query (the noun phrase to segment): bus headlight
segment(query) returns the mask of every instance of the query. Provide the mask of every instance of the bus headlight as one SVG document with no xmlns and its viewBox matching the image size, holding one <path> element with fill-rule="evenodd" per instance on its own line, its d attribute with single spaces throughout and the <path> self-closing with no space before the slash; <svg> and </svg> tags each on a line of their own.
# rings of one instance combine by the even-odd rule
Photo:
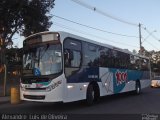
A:
<svg viewBox="0 0 160 120">
<path fill-rule="evenodd" d="M 63 81 L 59 81 L 57 82 L 56 82 L 47 87 L 46 90 L 48 92 L 54 89 L 59 86 L 62 82 Z"/>
</svg>

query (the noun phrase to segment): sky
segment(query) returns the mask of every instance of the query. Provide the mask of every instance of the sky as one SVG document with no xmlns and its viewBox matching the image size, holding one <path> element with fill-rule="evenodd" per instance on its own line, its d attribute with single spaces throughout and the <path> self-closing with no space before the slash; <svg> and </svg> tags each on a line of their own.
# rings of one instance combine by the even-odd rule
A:
<svg viewBox="0 0 160 120">
<path fill-rule="evenodd" d="M 55 0 L 55 7 L 51 10 L 50 14 L 54 15 L 51 20 L 53 23 L 49 31 L 63 31 L 67 32 L 83 37 L 114 46 L 119 47 L 123 49 L 128 49 L 131 51 L 134 49 L 138 51 L 140 46 L 139 41 L 139 30 L 138 23 L 142 24 L 141 32 L 142 36 L 142 45 L 145 49 L 149 51 L 151 50 L 160 51 L 160 14 L 159 16 L 160 9 L 159 4 L 160 6 L 160 0 Z M 17 45 L 18 47 L 22 47 L 22 43 L 24 38 L 22 36 L 19 38 L 14 40 L 14 45 Z M 89 28 L 64 20 L 65 19 L 76 22 L 77 23 L 96 28 L 101 30 L 101 31 Z M 96 8 L 95 11 L 73 1 L 80 1 L 84 4 L 91 8 Z M 112 17 L 126 22 L 122 22 L 111 18 Z M 111 34 L 107 32 L 115 33 L 120 35 Z M 125 23 L 127 22 L 135 24 L 135 25 Z M 111 16 L 109 18 L 107 15 Z"/>
</svg>

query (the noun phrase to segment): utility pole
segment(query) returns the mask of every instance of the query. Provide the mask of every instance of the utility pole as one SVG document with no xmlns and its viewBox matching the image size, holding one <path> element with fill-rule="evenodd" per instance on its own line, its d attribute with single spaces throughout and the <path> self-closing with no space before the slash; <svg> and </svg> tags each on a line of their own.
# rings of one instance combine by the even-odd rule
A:
<svg viewBox="0 0 160 120">
<path fill-rule="evenodd" d="M 142 44 L 141 37 L 142 39 L 141 32 L 141 24 L 139 22 L 139 35 L 140 47 L 140 55 L 142 55 Z"/>
</svg>

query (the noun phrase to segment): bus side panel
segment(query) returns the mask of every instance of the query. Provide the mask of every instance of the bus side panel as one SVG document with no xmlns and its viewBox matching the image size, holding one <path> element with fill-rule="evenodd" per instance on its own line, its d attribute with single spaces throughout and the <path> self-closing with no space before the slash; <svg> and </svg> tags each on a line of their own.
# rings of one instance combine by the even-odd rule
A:
<svg viewBox="0 0 160 120">
<path fill-rule="evenodd" d="M 86 99 L 86 94 L 88 83 L 66 83 L 66 85 L 64 89 L 65 89 L 64 94 L 65 92 L 65 96 L 63 102 L 69 102 L 81 100 Z"/>
<path fill-rule="evenodd" d="M 106 68 L 102 68 L 102 67 L 99 69 L 100 73 L 99 71 L 101 82 L 101 84 L 99 84 L 100 90 L 100 96 L 110 95 L 124 92 L 131 91 L 135 90 L 135 81 L 134 81 L 130 79 L 131 80 L 127 79 L 130 78 L 127 76 L 130 76 L 128 70 L 126 69 L 120 69 Z M 133 74 L 132 72 L 131 74 Z"/>
<path fill-rule="evenodd" d="M 99 76 L 101 80 L 101 83 L 99 83 L 100 92 L 100 96 L 102 96 L 114 94 L 113 87 L 113 73 L 108 70 L 110 69 L 101 67 L 99 69 Z"/>
<path fill-rule="evenodd" d="M 142 76 L 141 83 L 141 88 L 145 88 L 151 85 L 151 83 L 150 72 L 148 71 L 144 71 Z"/>
<path fill-rule="evenodd" d="M 87 87 L 89 83 L 93 81 L 97 81 L 100 91 L 100 96 L 110 95 L 119 93 L 131 91 L 135 90 L 135 86 L 136 80 L 140 80 L 141 84 L 142 89 L 143 88 L 148 86 L 150 81 L 149 79 L 148 72 L 139 71 L 137 70 L 119 69 L 99 67 L 91 67 L 89 68 L 82 68 L 76 73 L 67 78 L 65 87 L 64 88 L 65 97 L 64 98 L 64 102 L 68 102 L 86 99 Z"/>
<path fill-rule="evenodd" d="M 68 102 L 80 100 L 86 99 L 87 88 L 90 82 L 95 81 L 98 83 L 99 82 L 101 82 L 99 78 L 99 67 L 87 67 L 83 66 L 79 71 L 71 75 L 66 78 L 65 96 L 66 96 L 64 100 L 64 102 Z M 68 71 L 72 69 L 67 69 L 67 72 L 70 72 Z"/>
<path fill-rule="evenodd" d="M 151 81 L 147 79 L 148 80 L 143 80 L 139 81 L 141 82 L 141 88 L 145 88 L 151 85 Z"/>
<path fill-rule="evenodd" d="M 131 91 L 135 90 L 135 86 L 136 80 L 140 80 L 141 84 L 141 88 L 145 88 L 145 87 L 149 86 L 150 82 L 150 80 L 149 71 L 143 71 L 133 70 L 121 69 L 105 68 L 100 68 L 99 71 L 99 76 L 101 80 L 101 84 L 99 84 L 100 91 L 100 95 L 102 96 L 107 95 L 119 93 Z"/>
</svg>

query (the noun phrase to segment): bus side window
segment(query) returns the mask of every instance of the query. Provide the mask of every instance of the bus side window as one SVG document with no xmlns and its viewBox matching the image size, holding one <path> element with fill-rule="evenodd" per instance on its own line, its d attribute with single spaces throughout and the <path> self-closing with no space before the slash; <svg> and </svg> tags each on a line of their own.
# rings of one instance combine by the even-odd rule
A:
<svg viewBox="0 0 160 120">
<path fill-rule="evenodd" d="M 136 63 L 135 65 L 137 70 L 141 70 L 141 58 L 139 57 L 135 57 Z"/>
<path fill-rule="evenodd" d="M 81 63 L 81 52 L 79 51 L 68 49 L 67 48 L 64 52 L 64 57 L 65 71 L 66 77 L 69 77 L 70 76 L 79 70 Z"/>
<path fill-rule="evenodd" d="M 73 54 L 71 50 L 67 49 L 65 49 L 64 54 L 64 58 L 65 66 L 67 67 L 71 66 L 71 61 L 73 58 Z"/>
<path fill-rule="evenodd" d="M 108 67 L 109 60 L 108 59 L 108 48 L 102 47 L 99 48 L 99 55 L 100 53 L 99 57 L 100 55 L 99 60 L 99 66 L 102 67 Z"/>
<path fill-rule="evenodd" d="M 64 41 L 64 61 L 65 73 L 66 77 L 69 77 L 75 74 L 79 71 L 82 59 L 81 50 L 82 44 L 79 40 L 72 38 L 66 38 Z"/>
<path fill-rule="evenodd" d="M 131 66 L 130 64 L 131 69 L 136 70 L 137 70 L 141 69 L 140 58 L 136 56 L 132 55 L 130 57 L 130 62 Z"/>
<path fill-rule="evenodd" d="M 71 62 L 71 67 L 78 68 L 80 67 L 81 59 L 81 55 L 80 51 L 75 51 L 75 50 L 70 53 L 72 53 Z"/>
<path fill-rule="evenodd" d="M 83 65 L 92 67 L 96 67 L 99 66 L 99 55 L 100 57 L 99 52 L 99 46 L 89 43 L 84 43 L 83 48 L 84 53 L 83 62 L 84 60 Z"/>
<path fill-rule="evenodd" d="M 149 65 L 149 61 L 146 59 L 142 59 L 142 70 L 149 70 L 148 63 Z"/>
<path fill-rule="evenodd" d="M 69 50 L 65 50 L 64 55 L 65 66 L 68 67 L 80 67 L 81 59 L 81 55 L 80 51 L 71 50 L 67 49 Z"/>
</svg>

